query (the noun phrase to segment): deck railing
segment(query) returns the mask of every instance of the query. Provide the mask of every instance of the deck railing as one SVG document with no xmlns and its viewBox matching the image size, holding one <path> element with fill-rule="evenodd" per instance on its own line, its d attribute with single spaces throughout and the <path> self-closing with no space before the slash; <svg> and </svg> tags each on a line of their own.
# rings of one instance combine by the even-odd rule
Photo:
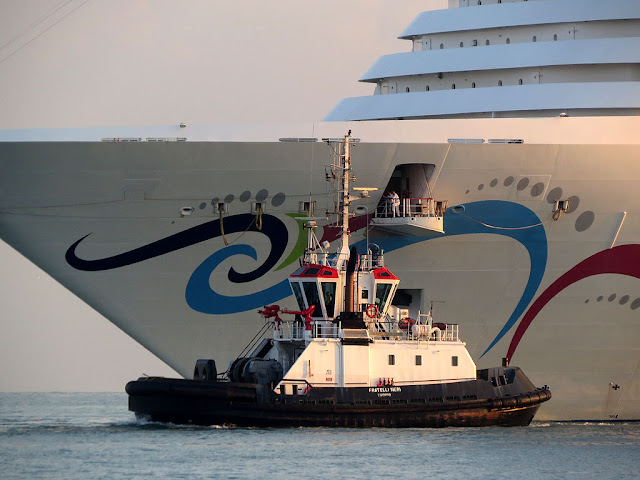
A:
<svg viewBox="0 0 640 480">
<path fill-rule="evenodd" d="M 340 325 L 330 324 L 327 322 L 312 322 L 309 337 L 305 336 L 306 327 L 305 326 L 304 321 L 297 321 L 282 321 L 276 324 L 273 331 L 273 338 L 280 340 L 305 340 L 305 338 L 339 338 Z"/>
<path fill-rule="evenodd" d="M 372 336 L 379 338 L 384 338 L 400 340 L 440 341 L 459 342 L 459 324 L 432 323 L 409 321 L 406 318 L 404 321 L 376 322 Z M 437 330 L 432 329 L 437 326 Z"/>
<path fill-rule="evenodd" d="M 392 199 L 386 199 L 376 208 L 375 217 L 385 218 L 400 217 L 441 217 L 446 209 L 446 201 L 437 201 L 432 198 L 407 198 L 400 199 L 400 204 L 397 209 L 394 208 Z"/>
<path fill-rule="evenodd" d="M 400 321 L 380 321 L 368 326 L 369 335 L 373 338 L 401 340 L 459 342 L 459 324 L 453 324 Z M 305 327 L 304 321 L 281 321 L 274 324 L 273 339 L 288 341 L 301 341 L 312 338 L 340 338 L 341 324 L 336 324 L 320 321 L 315 321 L 310 324 L 311 329 L 307 331 Z"/>
</svg>

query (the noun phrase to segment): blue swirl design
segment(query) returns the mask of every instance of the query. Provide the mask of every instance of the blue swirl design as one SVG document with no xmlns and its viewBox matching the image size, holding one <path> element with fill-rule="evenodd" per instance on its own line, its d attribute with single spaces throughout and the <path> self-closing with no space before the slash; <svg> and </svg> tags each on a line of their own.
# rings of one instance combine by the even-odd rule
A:
<svg viewBox="0 0 640 480">
<path fill-rule="evenodd" d="M 292 293 L 287 279 L 262 291 L 251 294 L 236 297 L 226 296 L 216 293 L 211 287 L 209 281 L 211 274 L 221 262 L 234 255 L 245 255 L 257 260 L 257 254 L 252 246 L 239 244 L 241 245 L 232 245 L 216 252 L 209 257 L 200 265 L 196 269 L 189 280 L 186 288 L 185 297 L 188 304 L 192 309 L 202 313 L 211 314 L 227 314 L 245 311 L 263 306 L 291 295 Z"/>
<path fill-rule="evenodd" d="M 221 236 L 222 232 L 220 219 L 210 221 L 124 253 L 100 259 L 90 260 L 85 260 L 78 257 L 75 252 L 78 245 L 91 234 L 82 237 L 69 247 L 65 255 L 66 262 L 75 269 L 85 271 L 103 271 L 131 265 L 194 245 L 201 242 Z M 262 219 L 262 228 L 258 229 L 256 225 L 256 216 L 252 214 L 242 214 L 224 218 L 224 229 L 226 234 L 249 231 L 261 233 L 267 236 L 271 243 L 271 250 L 265 262 L 253 271 L 245 273 L 238 273 L 232 267 L 227 277 L 233 283 L 246 283 L 259 278 L 273 268 L 284 252 L 288 243 L 288 232 L 284 223 L 275 216 L 263 214 Z"/>
<path fill-rule="evenodd" d="M 395 250 L 413 244 L 439 238 L 467 234 L 485 233 L 502 235 L 512 238 L 522 244 L 526 249 L 529 255 L 531 264 L 529 277 L 522 296 L 511 315 L 504 326 L 484 352 L 482 356 L 492 349 L 515 324 L 533 298 L 540 285 L 546 269 L 548 250 L 546 234 L 539 218 L 533 211 L 520 204 L 504 201 L 491 200 L 464 204 L 459 214 L 454 208 L 449 208 L 444 215 L 444 234 L 425 237 L 376 237 L 375 242 L 387 252 Z M 538 226 L 517 230 L 502 230 L 485 226 L 478 222 L 497 227 L 512 228 Z M 365 242 L 358 242 L 357 247 L 363 251 L 365 247 Z"/>
<path fill-rule="evenodd" d="M 413 244 L 449 236 L 480 233 L 497 234 L 512 238 L 522 244 L 529 254 L 531 265 L 529 277 L 522 296 L 506 323 L 482 355 L 490 351 L 515 324 L 533 298 L 540 285 L 546 269 L 548 250 L 546 234 L 538 216 L 524 205 L 505 201 L 490 200 L 464 204 L 463 215 L 450 208 L 444 215 L 445 234 L 422 237 L 377 237 L 375 242 L 388 252 Z M 232 245 L 216 252 L 206 259 L 192 274 L 186 287 L 185 296 L 188 305 L 194 310 L 209 314 L 228 314 L 251 310 L 282 299 L 291 295 L 291 290 L 287 279 L 259 292 L 236 297 L 222 295 L 212 290 L 209 281 L 212 273 L 222 261 L 234 255 L 245 255 L 257 260 L 256 250 L 248 245 Z M 107 270 L 133 264 L 196 244 L 221 235 L 219 220 L 213 220 L 150 244 L 112 257 L 94 260 L 82 260 L 75 255 L 75 249 L 88 235 L 81 238 L 69 247 L 65 257 L 69 265 L 77 269 L 87 271 Z M 266 235 L 270 239 L 272 248 L 266 261 L 256 269 L 247 273 L 238 273 L 231 267 L 227 278 L 233 283 L 249 282 L 261 277 L 273 268 L 284 252 L 288 243 L 288 234 L 285 224 L 271 215 L 263 215 L 262 231 L 255 227 L 255 215 L 243 214 L 226 218 L 223 225 L 227 233 L 247 231 L 257 231 Z M 538 226 L 517 230 L 502 230 L 486 226 L 481 223 L 498 227 L 511 228 Z M 362 252 L 366 243 L 362 241 L 356 245 Z"/>
</svg>

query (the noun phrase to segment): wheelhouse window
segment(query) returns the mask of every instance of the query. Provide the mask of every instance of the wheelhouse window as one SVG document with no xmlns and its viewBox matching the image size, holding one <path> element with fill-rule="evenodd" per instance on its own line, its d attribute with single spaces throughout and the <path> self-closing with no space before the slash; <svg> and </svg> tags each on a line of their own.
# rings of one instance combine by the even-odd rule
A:
<svg viewBox="0 0 640 480">
<path fill-rule="evenodd" d="M 327 313 L 327 317 L 334 317 L 335 313 L 335 306 L 336 282 L 322 282 L 321 285 L 323 297 Z"/>
<path fill-rule="evenodd" d="M 301 311 L 305 309 L 304 298 L 302 294 L 302 291 L 298 282 L 292 282 L 291 284 L 298 306 Z"/>
<path fill-rule="evenodd" d="M 317 283 L 313 282 L 302 282 L 304 290 L 309 306 L 314 305 L 315 308 L 311 316 L 316 318 L 319 317 L 323 317 L 322 309 L 319 296 Z"/>
<path fill-rule="evenodd" d="M 388 283 L 379 283 L 376 287 L 376 294 L 375 303 L 378 308 L 378 312 L 384 312 L 386 304 L 392 289 L 393 285 Z"/>
</svg>

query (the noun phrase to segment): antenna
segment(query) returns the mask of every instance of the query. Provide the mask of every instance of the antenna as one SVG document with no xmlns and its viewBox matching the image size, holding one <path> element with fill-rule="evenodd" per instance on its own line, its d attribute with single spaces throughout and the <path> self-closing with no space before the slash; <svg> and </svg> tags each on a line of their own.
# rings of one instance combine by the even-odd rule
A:
<svg viewBox="0 0 640 480">
<path fill-rule="evenodd" d="M 433 315 L 434 303 L 446 303 L 446 301 L 440 300 L 432 300 L 434 299 L 430 300 L 430 309 L 429 313 L 431 316 Z"/>
</svg>

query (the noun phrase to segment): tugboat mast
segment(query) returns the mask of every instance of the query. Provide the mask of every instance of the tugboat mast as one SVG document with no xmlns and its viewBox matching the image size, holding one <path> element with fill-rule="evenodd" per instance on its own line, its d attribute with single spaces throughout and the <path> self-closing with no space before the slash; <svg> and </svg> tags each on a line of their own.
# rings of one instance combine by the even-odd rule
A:
<svg viewBox="0 0 640 480">
<path fill-rule="evenodd" d="M 349 248 L 349 242 L 348 237 L 350 233 L 349 230 L 349 186 L 351 170 L 350 145 L 351 135 L 351 130 L 349 130 L 348 134 L 344 136 L 343 153 L 341 158 L 342 176 L 342 189 L 341 196 L 342 222 L 341 249 L 344 250 Z"/>
<path fill-rule="evenodd" d="M 335 194 L 334 207 L 334 211 L 327 213 L 336 215 L 335 225 L 340 228 L 340 232 L 341 244 L 338 250 L 338 256 L 342 261 L 343 268 L 350 255 L 349 250 L 349 239 L 350 231 L 349 227 L 350 207 L 350 203 L 353 198 L 350 193 L 350 184 L 352 180 L 351 155 L 350 152 L 351 146 L 355 146 L 360 140 L 351 137 L 351 129 L 343 138 L 326 138 L 322 139 L 333 148 L 333 160 L 330 166 L 331 174 L 327 176 L 327 181 L 333 181 Z"/>
</svg>

